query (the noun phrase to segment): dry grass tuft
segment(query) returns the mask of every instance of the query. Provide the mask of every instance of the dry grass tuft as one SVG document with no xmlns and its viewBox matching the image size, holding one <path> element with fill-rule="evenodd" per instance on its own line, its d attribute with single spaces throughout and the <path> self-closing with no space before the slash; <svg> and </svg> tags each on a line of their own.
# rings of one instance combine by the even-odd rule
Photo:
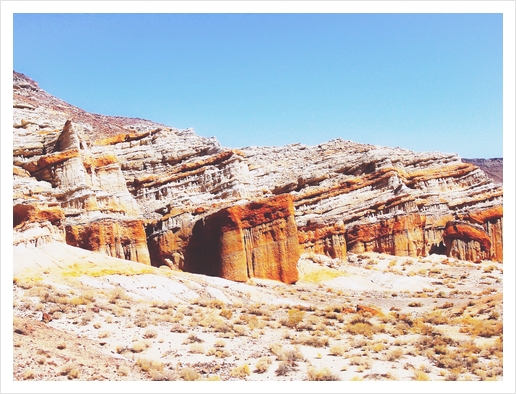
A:
<svg viewBox="0 0 516 394">
<path fill-rule="evenodd" d="M 311 367 L 309 367 L 307 371 L 309 381 L 339 381 L 340 379 L 338 375 L 331 372 L 329 368 L 322 368 L 318 369 Z"/>
</svg>

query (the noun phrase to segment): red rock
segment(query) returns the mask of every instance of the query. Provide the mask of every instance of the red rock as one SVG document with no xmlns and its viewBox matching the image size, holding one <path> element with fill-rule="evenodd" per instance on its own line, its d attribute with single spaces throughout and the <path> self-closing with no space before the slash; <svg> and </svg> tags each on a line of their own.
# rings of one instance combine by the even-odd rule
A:
<svg viewBox="0 0 516 394">
<path fill-rule="evenodd" d="M 238 281 L 246 281 L 252 277 L 279 280 L 289 284 L 298 281 L 297 263 L 300 253 L 296 227 L 293 215 L 294 211 L 292 197 L 287 194 L 274 198 L 250 203 L 245 205 L 239 205 L 224 209 L 197 222 L 193 229 L 192 236 L 185 253 L 185 270 L 192 272 L 222 277 L 228 279 Z"/>
<path fill-rule="evenodd" d="M 58 206 L 49 207 L 42 204 L 35 204 L 17 204 L 13 206 L 13 227 L 17 227 L 25 223 L 36 222 L 41 222 L 48 221 L 53 224 L 59 224 L 65 217 L 62 209 Z"/>
<path fill-rule="evenodd" d="M 103 253 L 110 256 L 139 262 L 146 264 L 150 264 L 150 258 L 147 246 L 145 229 L 142 220 L 118 220 L 105 219 L 82 225 L 66 225 L 66 240 L 67 244 L 88 250 Z"/>
</svg>

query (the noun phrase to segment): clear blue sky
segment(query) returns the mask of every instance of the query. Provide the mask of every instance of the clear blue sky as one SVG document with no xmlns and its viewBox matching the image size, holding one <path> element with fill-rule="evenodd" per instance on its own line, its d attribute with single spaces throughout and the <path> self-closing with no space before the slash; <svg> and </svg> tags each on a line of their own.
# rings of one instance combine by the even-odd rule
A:
<svg viewBox="0 0 516 394">
<path fill-rule="evenodd" d="M 223 146 L 282 145 L 298 142 L 314 145 L 336 138 L 419 151 L 438 151 L 456 153 L 465 158 L 502 157 L 502 14 L 14 14 L 14 69 L 36 80 L 44 90 L 74 105 L 95 113 L 145 118 L 177 128 L 193 127 L 198 135 L 217 137 Z"/>
</svg>

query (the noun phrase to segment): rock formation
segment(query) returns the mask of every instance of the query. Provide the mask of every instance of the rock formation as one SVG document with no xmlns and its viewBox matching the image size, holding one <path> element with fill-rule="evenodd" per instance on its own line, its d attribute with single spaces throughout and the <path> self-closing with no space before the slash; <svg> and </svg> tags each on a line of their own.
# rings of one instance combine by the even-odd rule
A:
<svg viewBox="0 0 516 394">
<path fill-rule="evenodd" d="M 294 144 L 283 147 L 252 147 L 229 149 L 220 146 L 216 139 L 197 136 L 191 129 L 181 130 L 144 120 L 91 114 L 53 97 L 24 75 L 15 72 L 13 78 L 13 223 L 15 242 L 35 245 L 51 238 L 82 248 L 126 259 L 243 281 L 253 277 L 276 279 L 290 284 L 297 280 L 296 262 L 301 252 L 310 252 L 344 260 L 348 252 L 374 251 L 403 256 L 422 256 L 437 253 L 472 261 L 503 260 L 503 189 L 475 165 L 463 162 L 457 155 L 435 152 L 420 152 L 357 143 L 338 139 L 313 146 Z"/>
</svg>

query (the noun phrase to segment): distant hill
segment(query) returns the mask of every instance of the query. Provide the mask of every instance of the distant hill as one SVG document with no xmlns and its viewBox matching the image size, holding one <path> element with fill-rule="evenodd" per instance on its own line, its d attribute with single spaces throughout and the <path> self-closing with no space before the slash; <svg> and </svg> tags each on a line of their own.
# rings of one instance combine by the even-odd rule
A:
<svg viewBox="0 0 516 394">
<path fill-rule="evenodd" d="M 468 163 L 473 164 L 477 166 L 482 170 L 496 183 L 503 184 L 503 158 L 480 159 L 476 158 L 474 159 L 462 159 L 462 161 Z"/>
</svg>

